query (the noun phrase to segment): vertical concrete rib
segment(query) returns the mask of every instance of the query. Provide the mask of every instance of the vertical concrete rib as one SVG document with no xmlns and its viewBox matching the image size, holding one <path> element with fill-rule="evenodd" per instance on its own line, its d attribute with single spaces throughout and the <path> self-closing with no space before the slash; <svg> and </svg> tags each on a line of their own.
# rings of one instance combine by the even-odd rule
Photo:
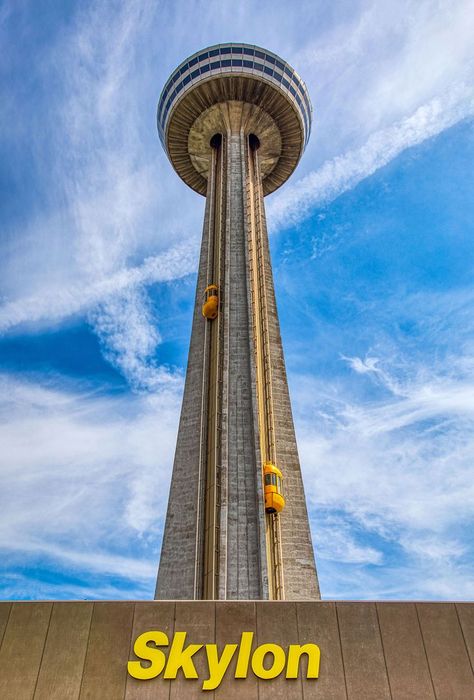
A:
<svg viewBox="0 0 474 700">
<path fill-rule="evenodd" d="M 203 549 L 197 554 L 203 558 L 203 589 L 202 598 L 215 599 L 219 588 L 219 556 L 220 546 L 219 523 L 220 493 L 221 443 L 220 439 L 222 404 L 221 384 L 222 360 L 222 314 L 211 323 L 206 324 L 209 338 L 209 345 L 206 349 L 209 359 L 208 364 L 207 392 L 202 396 L 207 405 L 207 425 L 203 421 L 202 442 L 205 446 L 204 463 L 201 467 L 201 473 L 205 473 L 205 481 L 203 505 L 204 513 L 204 528 Z M 207 285 L 215 284 L 221 289 L 223 280 L 223 272 L 221 263 L 224 240 L 222 228 L 222 217 L 225 161 L 221 139 L 214 144 L 209 177 L 211 191 L 211 202 L 209 222 L 209 236 Z"/>
</svg>

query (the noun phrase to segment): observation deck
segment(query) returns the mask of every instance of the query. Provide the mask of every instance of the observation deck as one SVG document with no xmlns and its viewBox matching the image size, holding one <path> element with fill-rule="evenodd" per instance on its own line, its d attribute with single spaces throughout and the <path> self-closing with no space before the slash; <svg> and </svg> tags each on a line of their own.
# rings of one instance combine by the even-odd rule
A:
<svg viewBox="0 0 474 700">
<path fill-rule="evenodd" d="M 254 45 L 229 43 L 216 45 L 194 54 L 177 67 L 166 83 L 158 103 L 157 123 L 161 142 L 177 174 L 196 192 L 206 195 L 211 152 L 210 140 L 217 133 L 225 133 L 231 124 L 258 138 L 260 145 L 259 156 L 264 195 L 271 193 L 284 183 L 296 167 L 310 136 L 312 116 L 312 108 L 306 85 L 293 68 L 275 54 Z M 236 109 L 236 103 L 240 103 L 241 110 Z"/>
</svg>

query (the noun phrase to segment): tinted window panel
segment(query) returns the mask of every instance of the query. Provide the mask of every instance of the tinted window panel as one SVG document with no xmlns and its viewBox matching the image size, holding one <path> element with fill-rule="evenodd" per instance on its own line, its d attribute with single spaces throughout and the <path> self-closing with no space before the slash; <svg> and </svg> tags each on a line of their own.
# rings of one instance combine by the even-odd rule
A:
<svg viewBox="0 0 474 700">
<path fill-rule="evenodd" d="M 221 63 L 223 67 L 227 67 L 231 65 L 231 60 L 229 59 L 223 59 L 221 62 Z"/>
<path fill-rule="evenodd" d="M 215 49 L 209 52 L 209 56 L 211 57 L 219 55 L 219 49 Z"/>
<path fill-rule="evenodd" d="M 195 58 L 189 61 L 189 66 L 192 67 L 194 65 L 198 62 L 198 58 Z"/>
<path fill-rule="evenodd" d="M 258 70 L 263 72 L 264 68 L 264 66 L 263 65 L 258 63 L 254 63 L 254 68 Z"/>
<path fill-rule="evenodd" d="M 256 50 L 255 52 L 255 56 L 263 60 L 265 59 L 265 54 L 262 52 Z"/>
<path fill-rule="evenodd" d="M 210 66 L 211 69 L 215 69 L 220 67 L 221 63 L 220 61 L 215 61 L 211 63 Z"/>
<path fill-rule="evenodd" d="M 243 66 L 251 68 L 253 66 L 253 62 L 248 60 L 243 60 Z"/>
<path fill-rule="evenodd" d="M 242 59 L 232 59 L 232 65 L 235 66 L 242 66 L 243 64 L 243 63 Z"/>
<path fill-rule="evenodd" d="M 204 52 L 198 56 L 198 61 L 201 61 L 207 58 L 208 58 L 208 52 Z"/>
<path fill-rule="evenodd" d="M 275 64 L 275 60 L 272 56 L 268 55 L 266 55 L 266 59 L 269 63 L 274 64 Z"/>
<path fill-rule="evenodd" d="M 274 71 L 266 66 L 264 68 L 264 72 L 269 75 L 272 76 Z"/>
<path fill-rule="evenodd" d="M 254 55 L 254 51 L 253 49 L 245 48 L 244 47 L 243 52 L 244 54 L 249 55 Z"/>
<path fill-rule="evenodd" d="M 220 53 L 223 54 L 230 54 L 231 52 L 231 48 L 229 47 L 223 47 L 220 49 Z"/>
<path fill-rule="evenodd" d="M 242 47 L 232 47 L 232 53 L 238 54 L 242 54 L 243 50 Z"/>
<path fill-rule="evenodd" d="M 193 79 L 199 75 L 199 69 L 195 70 L 191 73 L 191 78 Z"/>
</svg>

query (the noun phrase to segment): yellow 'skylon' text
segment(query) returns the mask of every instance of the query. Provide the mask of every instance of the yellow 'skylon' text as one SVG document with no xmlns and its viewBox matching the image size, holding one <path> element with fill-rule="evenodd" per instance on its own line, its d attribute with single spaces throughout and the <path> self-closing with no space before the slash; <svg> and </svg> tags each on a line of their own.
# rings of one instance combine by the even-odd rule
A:
<svg viewBox="0 0 474 700">
<path fill-rule="evenodd" d="M 185 679 L 198 679 L 199 675 L 194 664 L 194 658 L 204 647 L 207 661 L 207 676 L 202 685 L 202 690 L 213 690 L 219 687 L 232 660 L 237 652 L 234 678 L 239 679 L 247 678 L 250 667 L 255 676 L 265 680 L 277 677 L 286 669 L 285 678 L 290 679 L 299 678 L 300 660 L 303 655 L 307 655 L 307 679 L 318 679 L 320 662 L 320 649 L 316 644 L 310 643 L 301 645 L 293 644 L 289 645 L 287 653 L 280 645 L 269 643 L 260 645 L 252 652 L 253 632 L 242 632 L 239 644 L 226 644 L 219 655 L 218 644 L 189 644 L 185 646 L 187 633 L 180 631 L 174 634 L 171 644 L 166 633 L 154 629 L 138 636 L 134 645 L 134 653 L 141 661 L 132 660 L 128 662 L 128 673 L 136 679 L 147 680 L 155 678 L 163 673 L 163 678 L 167 680 L 175 679 L 180 668 Z M 165 649 L 169 647 L 168 657 L 161 648 Z M 147 661 L 147 666 L 142 665 L 142 661 Z"/>
</svg>

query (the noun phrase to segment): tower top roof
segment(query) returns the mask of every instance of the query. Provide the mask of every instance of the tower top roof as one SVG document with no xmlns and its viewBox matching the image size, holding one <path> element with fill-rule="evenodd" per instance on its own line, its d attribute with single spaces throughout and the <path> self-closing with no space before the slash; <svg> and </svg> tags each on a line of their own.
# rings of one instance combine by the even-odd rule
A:
<svg viewBox="0 0 474 700">
<path fill-rule="evenodd" d="M 207 190 L 207 176 L 210 151 L 210 139 L 214 134 L 225 130 L 228 120 L 229 108 L 235 121 L 236 103 L 248 105 L 240 114 L 240 127 L 258 137 L 261 145 L 260 157 L 264 193 L 268 194 L 282 185 L 294 170 L 306 146 L 311 131 L 312 107 L 306 85 L 295 70 L 277 55 L 257 46 L 246 44 L 229 43 L 211 46 L 192 55 L 178 66 L 165 84 L 158 103 L 157 121 L 159 134 L 163 147 L 177 173 L 194 190 L 205 195 Z"/>
</svg>

